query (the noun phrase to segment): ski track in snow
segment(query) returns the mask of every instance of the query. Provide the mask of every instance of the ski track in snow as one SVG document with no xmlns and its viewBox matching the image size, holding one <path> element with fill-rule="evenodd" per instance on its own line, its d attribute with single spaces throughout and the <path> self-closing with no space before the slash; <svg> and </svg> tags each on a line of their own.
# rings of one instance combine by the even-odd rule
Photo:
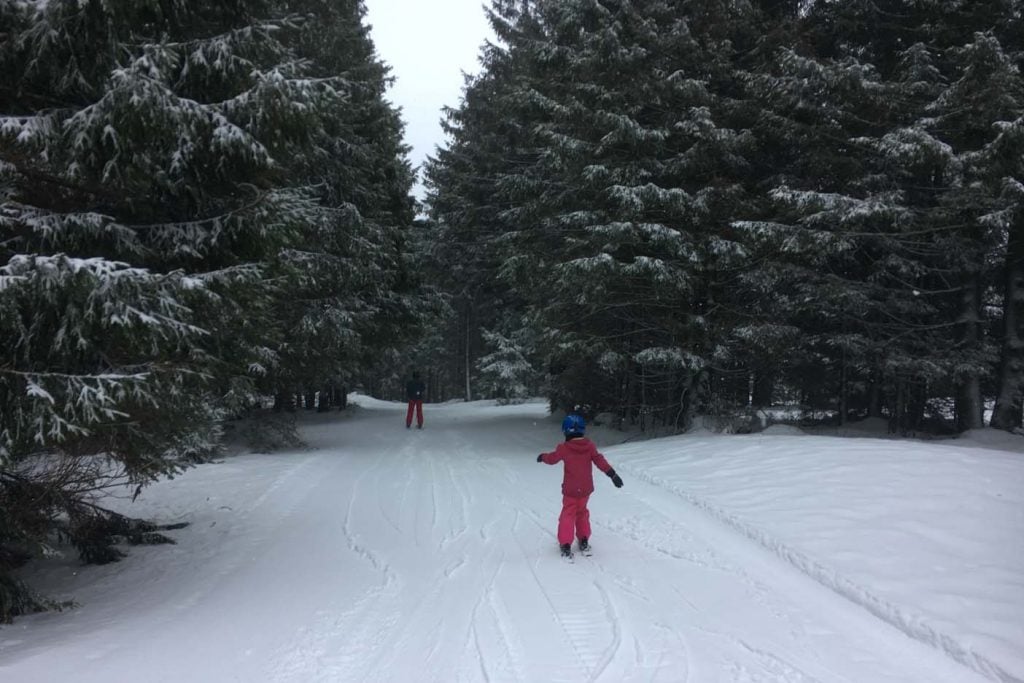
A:
<svg viewBox="0 0 1024 683">
<path fill-rule="evenodd" d="M 568 565 L 558 557 L 555 529 L 560 505 L 560 468 L 536 464 L 535 455 L 558 441 L 558 431 L 541 404 L 502 408 L 477 405 L 428 406 L 424 430 L 403 429 L 404 406 L 369 401 L 335 423 L 321 417 L 302 428 L 316 452 L 281 456 L 294 459 L 240 510 L 222 512 L 232 524 L 197 528 L 175 548 L 174 563 L 187 562 L 190 539 L 210 553 L 202 570 L 183 575 L 157 599 L 138 604 L 130 622 L 120 624 L 113 606 L 82 611 L 78 637 L 54 615 L 27 618 L 21 640 L 50 641 L 50 648 L 0 649 L 0 679 L 23 682 L 65 680 L 101 683 L 124 679 L 125 671 L 159 672 L 151 680 L 386 683 L 391 681 L 662 683 L 744 682 L 749 683 L 980 683 L 980 672 L 1008 683 L 967 655 L 955 662 L 903 633 L 935 645 L 891 615 L 895 608 L 850 605 L 867 594 L 747 524 L 657 478 L 616 464 L 614 448 L 601 448 L 628 480 L 620 491 L 599 475 L 590 505 L 595 553 Z M 149 645 L 137 654 L 118 644 L 140 629 Z M 255 468 L 281 461 L 265 456 L 246 465 Z M 163 643 L 174 643 L 191 656 L 188 663 Z M 201 477 L 202 467 L 185 477 Z"/>
<path fill-rule="evenodd" d="M 692 505 L 744 535 L 775 554 L 812 579 L 902 631 L 910 637 L 935 648 L 960 663 L 994 680 L 1004 683 L 1022 683 L 1023 679 L 1012 674 L 982 655 L 972 651 L 954 638 L 942 632 L 923 618 L 906 609 L 892 604 L 875 595 L 870 591 L 778 540 L 752 524 L 675 485 L 640 471 L 629 471 L 631 475 L 674 493 Z"/>
</svg>

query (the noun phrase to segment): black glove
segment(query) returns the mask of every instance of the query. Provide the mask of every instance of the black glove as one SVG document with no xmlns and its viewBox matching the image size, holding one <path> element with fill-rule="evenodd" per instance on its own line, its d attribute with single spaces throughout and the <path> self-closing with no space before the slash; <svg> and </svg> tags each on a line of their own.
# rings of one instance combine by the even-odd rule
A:
<svg viewBox="0 0 1024 683">
<path fill-rule="evenodd" d="M 543 462 L 543 454 L 539 454 L 537 457 L 537 461 L 538 463 Z"/>
<path fill-rule="evenodd" d="M 623 486 L 623 482 L 621 478 L 617 474 L 614 469 L 610 468 L 605 474 L 611 479 L 613 483 L 616 488 L 620 488 Z"/>
</svg>

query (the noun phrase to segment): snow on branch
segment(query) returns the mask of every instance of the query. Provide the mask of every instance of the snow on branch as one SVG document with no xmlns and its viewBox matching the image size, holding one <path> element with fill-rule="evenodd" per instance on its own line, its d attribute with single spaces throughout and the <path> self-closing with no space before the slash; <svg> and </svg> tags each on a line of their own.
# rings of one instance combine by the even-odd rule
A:
<svg viewBox="0 0 1024 683">
<path fill-rule="evenodd" d="M 634 354 L 634 361 L 646 366 L 657 366 L 668 368 L 695 371 L 702 369 L 706 364 L 705 359 L 679 348 L 657 347 L 650 347 Z"/>
<path fill-rule="evenodd" d="M 0 270 L 0 294 L 38 305 L 59 306 L 65 309 L 63 321 L 48 342 L 56 350 L 67 344 L 75 347 L 81 338 L 75 327 L 85 325 L 100 325 L 106 328 L 123 326 L 148 328 L 159 337 L 178 338 L 205 334 L 205 330 L 184 321 L 190 310 L 178 300 L 178 291 L 201 289 L 201 283 L 180 273 L 154 274 L 146 270 L 99 258 L 80 259 L 58 254 L 53 256 L 15 255 Z M 74 297 L 73 302 L 68 300 L 69 293 Z"/>
<path fill-rule="evenodd" d="M 529 396 L 530 391 L 529 387 L 534 384 L 537 374 L 528 358 L 531 348 L 527 333 L 514 333 L 507 336 L 498 332 L 482 330 L 484 340 L 490 351 L 477 361 L 477 367 L 481 375 L 481 380 L 490 394 L 498 397 L 500 402 L 509 402 L 521 400 Z"/>
<path fill-rule="evenodd" d="M 899 192 L 883 193 L 863 198 L 834 193 L 794 190 L 787 187 L 779 187 L 770 193 L 772 199 L 791 206 L 803 214 L 800 222 L 808 224 L 842 225 L 859 222 L 872 218 L 884 218 L 894 221 L 908 221 L 913 218 L 910 209 L 901 205 Z"/>
<path fill-rule="evenodd" d="M 122 165 L 121 154 L 132 154 L 133 165 L 145 161 L 154 170 L 172 177 L 184 174 L 197 153 L 213 151 L 220 155 L 222 164 L 234 159 L 257 168 L 273 168 L 275 163 L 265 146 L 244 128 L 232 121 L 215 105 L 202 104 L 174 93 L 168 85 L 131 67 L 113 69 L 106 91 L 98 101 L 79 110 L 62 123 L 62 135 L 50 141 L 51 146 L 70 144 L 76 156 L 88 162 L 71 164 L 67 174 L 73 178 L 83 177 L 105 157 L 102 167 L 102 179 L 108 182 L 122 177 L 126 170 Z M 166 156 L 141 159 L 129 148 L 134 138 L 130 135 L 118 135 L 119 129 L 132 130 L 140 126 L 152 131 L 170 131 L 174 139 L 165 149 Z"/>
<path fill-rule="evenodd" d="M 615 112 L 602 111 L 597 114 L 598 122 L 611 129 L 600 139 L 600 144 L 605 147 L 610 147 L 623 144 L 633 145 L 648 142 L 658 144 L 664 143 L 670 137 L 670 131 L 658 128 L 649 128 L 644 126 L 633 117 Z"/>
<path fill-rule="evenodd" d="M 615 267 L 615 260 L 609 253 L 601 253 L 596 256 L 577 258 L 558 265 L 557 269 L 564 274 L 575 273 L 583 273 L 606 272 L 613 270 Z"/>
<path fill-rule="evenodd" d="M 37 147 L 41 145 L 53 135 L 55 128 L 53 114 L 39 114 L 30 116 L 0 116 L 0 139 L 6 139 L 13 143 L 27 147 Z"/>
<path fill-rule="evenodd" d="M 1024 182 L 1015 178 L 1008 177 L 1003 179 L 1002 186 L 1001 199 L 1006 205 L 998 209 L 987 213 L 979 217 L 979 222 L 989 228 L 1008 232 L 1014 228 L 1024 205 Z"/>
<path fill-rule="evenodd" d="M 0 375 L 20 377 L 28 403 L 22 407 L 26 418 L 19 427 L 31 429 L 31 439 L 40 447 L 63 442 L 69 438 L 89 435 L 94 425 L 122 420 L 130 416 L 121 406 L 130 401 L 141 402 L 157 405 L 158 395 L 149 384 L 149 375 L 144 373 L 128 375 L 120 374 L 78 375 L 55 373 L 29 373 L 0 368 Z"/>
<path fill-rule="evenodd" d="M 681 258 L 688 258 L 694 249 L 690 237 L 681 231 L 660 223 L 654 223 L 639 221 L 614 221 L 606 223 L 585 225 L 585 229 L 588 234 L 614 240 L 619 243 L 633 244 L 638 242 L 658 246 L 666 249 L 670 255 Z"/>
<path fill-rule="evenodd" d="M 792 225 L 767 221 L 735 221 L 729 224 L 763 245 L 769 245 L 782 252 L 797 254 L 803 253 L 815 258 L 822 256 L 826 253 L 833 253 L 855 250 L 855 242 L 843 233 L 827 229 L 815 229 L 802 224 Z M 827 247 L 828 251 L 823 250 Z"/>
<path fill-rule="evenodd" d="M 893 162 L 905 164 L 940 164 L 945 168 L 954 172 L 960 170 L 956 154 L 950 145 L 938 139 L 922 127 L 908 127 L 896 130 L 883 136 L 880 140 L 874 139 L 856 138 L 854 142 L 864 143 L 876 149 Z"/>
<path fill-rule="evenodd" d="M 182 392 L 181 385 L 190 376 L 201 382 L 201 373 L 185 365 L 186 359 L 173 360 L 185 342 L 206 333 L 190 321 L 192 313 L 181 299 L 185 291 L 204 292 L 200 282 L 179 273 L 159 274 L 100 258 L 74 258 L 61 254 L 45 256 L 23 254 L 12 257 L 0 270 L 0 310 L 60 311 L 61 316 L 35 315 L 27 326 L 14 316 L 0 318 L 0 332 L 13 343 L 0 369 L 0 395 L 7 395 L 4 412 L 8 419 L 0 445 L 0 451 L 8 453 L 24 452 L 29 441 L 44 451 L 72 440 L 79 443 L 99 430 L 130 424 L 134 410 L 153 412 Z"/>
<path fill-rule="evenodd" d="M 96 238 L 101 237 L 110 238 L 117 250 L 138 255 L 144 250 L 133 229 L 119 223 L 111 216 L 90 211 L 59 213 L 15 202 L 6 202 L 0 209 L 0 228 L 15 233 L 20 225 L 27 228 L 40 240 L 39 245 L 59 250 L 69 243 L 78 243 L 85 237 Z"/>
<path fill-rule="evenodd" d="M 686 191 L 680 188 L 663 188 L 651 183 L 637 186 L 617 185 L 610 186 L 607 191 L 610 198 L 618 203 L 623 209 L 640 212 L 646 209 L 665 208 L 684 208 L 689 204 L 691 197 Z"/>
</svg>

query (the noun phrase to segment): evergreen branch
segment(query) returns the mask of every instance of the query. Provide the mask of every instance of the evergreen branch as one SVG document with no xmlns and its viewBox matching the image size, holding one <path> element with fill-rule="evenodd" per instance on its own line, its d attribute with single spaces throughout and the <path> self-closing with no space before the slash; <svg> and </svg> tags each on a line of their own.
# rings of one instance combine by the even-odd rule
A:
<svg viewBox="0 0 1024 683">
<path fill-rule="evenodd" d="M 15 370 L 6 366 L 0 366 L 0 373 L 30 378 L 56 378 L 77 381 L 143 381 L 149 378 L 150 373 L 119 374 L 115 373 L 87 374 L 72 374 L 49 371 L 40 371 L 36 372 Z"/>
<path fill-rule="evenodd" d="M 251 23 L 241 27 L 203 36 L 185 41 L 163 41 L 158 37 L 154 36 L 151 40 L 142 43 L 134 42 L 125 42 L 121 45 L 139 48 L 149 48 L 154 46 L 181 47 L 186 47 L 219 41 L 226 41 L 235 36 L 248 33 L 260 33 L 268 36 L 283 27 L 290 28 L 300 28 L 312 21 L 312 17 L 308 14 L 293 12 L 269 20 Z"/>
<path fill-rule="evenodd" d="M 270 191 L 261 191 L 251 185 L 245 184 L 244 186 L 253 190 L 257 195 L 255 199 L 249 203 L 219 215 L 189 220 L 146 224 L 121 224 L 123 227 L 140 231 L 170 228 L 185 228 L 222 222 L 234 216 L 248 212 L 264 203 L 265 199 L 275 193 Z"/>
<path fill-rule="evenodd" d="M 27 92 L 10 86 L 5 83 L 0 83 L 0 91 L 8 93 L 12 96 L 11 100 L 31 109 L 31 103 L 37 101 L 42 104 L 49 105 L 48 108 L 62 110 L 70 109 L 79 105 L 79 103 L 60 100 L 49 95 L 41 93 Z M 4 44 L 3 39 L 0 39 L 0 45 Z"/>
<path fill-rule="evenodd" d="M 57 186 L 66 189 L 120 201 L 124 196 L 101 186 L 91 185 L 85 185 L 73 182 L 55 175 L 41 171 L 20 166 L 16 161 L 10 162 L 17 173 L 31 180 Z"/>
</svg>

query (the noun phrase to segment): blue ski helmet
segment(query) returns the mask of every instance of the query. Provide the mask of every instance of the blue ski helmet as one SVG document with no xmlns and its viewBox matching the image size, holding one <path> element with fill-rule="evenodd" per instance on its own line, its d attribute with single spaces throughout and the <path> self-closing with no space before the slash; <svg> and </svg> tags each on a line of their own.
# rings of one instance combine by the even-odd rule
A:
<svg viewBox="0 0 1024 683">
<path fill-rule="evenodd" d="M 565 435 L 575 435 L 582 436 L 585 431 L 585 421 L 582 416 L 575 414 L 569 414 L 564 419 L 562 423 L 562 430 Z"/>
</svg>

